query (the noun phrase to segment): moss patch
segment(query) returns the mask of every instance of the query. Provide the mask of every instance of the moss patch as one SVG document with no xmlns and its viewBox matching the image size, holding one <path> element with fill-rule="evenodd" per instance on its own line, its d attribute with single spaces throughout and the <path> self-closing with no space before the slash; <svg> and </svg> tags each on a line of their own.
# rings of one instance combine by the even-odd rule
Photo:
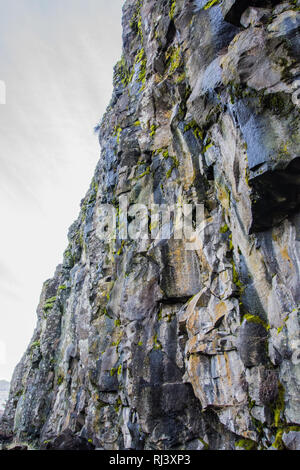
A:
<svg viewBox="0 0 300 470">
<path fill-rule="evenodd" d="M 284 409 L 285 404 L 285 400 L 284 399 L 285 393 L 283 385 L 279 381 L 278 386 L 278 395 L 273 412 L 274 410 L 274 425 L 277 429 L 280 425 L 281 419 L 281 414 Z"/>
<path fill-rule="evenodd" d="M 175 73 L 179 68 L 182 64 L 181 54 L 180 51 L 180 47 L 178 46 L 173 46 L 168 49 L 168 50 L 166 54 L 167 66 L 167 75 L 169 76 Z"/>
<path fill-rule="evenodd" d="M 171 0 L 170 10 L 169 12 L 169 16 L 171 20 L 174 18 L 176 6 L 176 0 Z"/>
<path fill-rule="evenodd" d="M 227 224 L 224 224 L 220 229 L 220 233 L 224 234 L 228 232 L 229 230 L 229 228 Z"/>
<path fill-rule="evenodd" d="M 254 323 L 259 324 L 264 327 L 267 331 L 270 329 L 270 325 L 269 325 L 258 316 L 250 314 L 246 314 L 243 316 L 243 320 L 245 319 L 246 321 Z"/>
<path fill-rule="evenodd" d="M 194 135 L 197 139 L 203 139 L 203 133 L 198 125 L 195 120 L 191 120 L 184 128 L 184 132 L 191 130 L 193 131 Z"/>
<path fill-rule="evenodd" d="M 257 444 L 256 442 L 249 439 L 242 439 L 238 441 L 235 444 L 236 447 L 241 448 L 245 450 L 256 450 L 257 448 Z"/>
<path fill-rule="evenodd" d="M 216 5 L 220 3 L 220 0 L 211 0 L 207 2 L 203 8 L 205 10 L 207 10 Z"/>
<path fill-rule="evenodd" d="M 155 134 L 157 129 L 157 126 L 153 124 L 152 126 L 151 124 L 150 131 L 150 137 L 154 137 Z"/>
<path fill-rule="evenodd" d="M 162 348 L 162 346 L 158 340 L 158 336 L 156 333 L 155 336 L 153 338 L 154 345 L 153 349 L 156 350 L 161 350 Z"/>
<path fill-rule="evenodd" d="M 57 379 L 57 385 L 59 386 L 63 383 L 64 379 L 64 376 L 63 375 L 59 375 Z"/>
</svg>

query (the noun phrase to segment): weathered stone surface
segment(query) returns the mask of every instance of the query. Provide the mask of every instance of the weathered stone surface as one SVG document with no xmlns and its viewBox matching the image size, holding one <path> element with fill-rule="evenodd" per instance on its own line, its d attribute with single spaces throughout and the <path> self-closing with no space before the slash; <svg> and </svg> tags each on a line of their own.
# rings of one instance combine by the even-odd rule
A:
<svg viewBox="0 0 300 470">
<path fill-rule="evenodd" d="M 260 22 L 264 22 L 270 14 L 270 10 L 268 9 L 261 8 L 249 7 L 244 12 L 241 17 L 240 24 L 246 28 L 249 26 L 254 26 L 260 23 Z"/>
<path fill-rule="evenodd" d="M 287 433 L 284 433 L 282 437 L 282 438 L 285 445 L 289 450 L 300 450 L 300 432 L 298 431 L 291 431 Z"/>
<path fill-rule="evenodd" d="M 238 346 L 239 353 L 241 358 L 243 362 L 246 367 L 250 367 L 258 365 L 266 362 L 266 348 L 267 334 L 266 330 L 263 325 L 258 323 L 245 320 L 241 326 L 239 333 Z"/>
<path fill-rule="evenodd" d="M 46 443 L 46 450 L 92 450 L 95 448 L 91 443 L 84 439 L 78 436 L 75 436 L 71 431 L 67 429 L 60 435 L 52 441 Z"/>
<path fill-rule="evenodd" d="M 37 312 L 37 326 L 29 346 L 14 373 L 8 402 L 1 423 L 0 437 L 3 447 L 18 446 L 52 449 L 273 449 L 278 448 L 299 449 L 300 344 L 299 311 L 300 300 L 299 129 L 299 2 L 258 1 L 126 0 L 123 9 L 123 56 L 115 67 L 113 97 L 98 128 L 101 155 L 90 188 L 82 201 L 79 217 L 69 230 L 69 245 L 53 278 L 44 284 Z M 147 236 L 141 240 L 134 205 L 147 212 L 153 203 L 165 205 L 202 204 L 204 220 L 184 239 L 174 238 L 176 216 L 160 224 L 146 220 Z M 129 238 L 99 238 L 105 216 L 98 213 L 102 204 L 112 204 L 120 228 L 124 225 L 120 196 L 128 199 Z"/>
</svg>

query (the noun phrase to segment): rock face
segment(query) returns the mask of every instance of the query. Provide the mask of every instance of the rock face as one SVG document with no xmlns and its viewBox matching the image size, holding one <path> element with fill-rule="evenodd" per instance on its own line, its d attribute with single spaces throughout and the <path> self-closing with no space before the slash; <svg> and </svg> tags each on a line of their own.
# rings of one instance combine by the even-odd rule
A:
<svg viewBox="0 0 300 470">
<path fill-rule="evenodd" d="M 38 448 L 157 449 L 264 449 L 299 448 L 300 414 L 300 288 L 300 212 L 299 106 L 300 102 L 299 30 L 300 24 L 299 1 L 127 0 L 123 8 L 123 56 L 115 68 L 113 98 L 98 128 L 101 156 L 90 188 L 82 202 L 80 215 L 69 231 L 69 245 L 53 278 L 44 284 L 37 312 L 38 322 L 31 342 L 13 376 L 9 399 L 2 422 L 2 436 L 13 435 L 15 443 L 25 442 Z M 156 239 L 139 237 L 133 204 L 191 205 L 203 207 L 204 220 L 193 234 L 184 240 L 164 235 Z M 102 240 L 99 234 L 103 228 L 100 208 L 107 204 L 114 207 L 117 222 L 122 226 L 121 200 L 128 200 L 131 237 Z M 162 231 L 171 226 L 172 236 L 177 225 L 165 223 Z"/>
</svg>

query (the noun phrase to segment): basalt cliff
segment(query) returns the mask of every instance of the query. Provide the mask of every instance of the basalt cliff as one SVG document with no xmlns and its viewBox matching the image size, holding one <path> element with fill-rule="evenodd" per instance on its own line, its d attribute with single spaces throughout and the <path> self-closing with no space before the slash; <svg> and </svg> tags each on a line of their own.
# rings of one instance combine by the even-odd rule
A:
<svg viewBox="0 0 300 470">
<path fill-rule="evenodd" d="M 79 216 L 69 230 L 69 245 L 53 278 L 44 284 L 37 312 L 37 326 L 27 350 L 14 373 L 9 398 L 1 424 L 2 446 L 19 443 L 38 449 L 300 449 L 300 194 L 299 117 L 300 95 L 300 2 L 268 0 L 126 0 L 123 7 L 123 54 L 114 71 L 114 91 L 105 115 L 97 128 L 102 152 L 90 187 L 82 202 Z M 148 224 L 149 237 L 99 238 L 101 219 L 99 209 L 105 204 L 115 208 L 116 223 L 121 225 L 120 199 L 126 196 L 128 203 L 128 231 L 139 233 L 132 207 L 185 205 L 203 207 L 204 219 L 198 227 L 194 212 L 190 218 L 195 230 L 190 240 L 173 237 L 176 223 L 170 218 L 171 237 L 164 236 L 160 222 Z M 162 237 L 151 237 L 156 228 L 162 230 Z M 194 244 L 187 250 L 187 241 Z"/>
</svg>

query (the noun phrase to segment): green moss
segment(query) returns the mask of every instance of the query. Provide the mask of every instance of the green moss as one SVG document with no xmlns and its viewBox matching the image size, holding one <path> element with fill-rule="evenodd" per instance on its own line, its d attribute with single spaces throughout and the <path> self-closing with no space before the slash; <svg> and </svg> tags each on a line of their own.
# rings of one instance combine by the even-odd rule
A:
<svg viewBox="0 0 300 470">
<path fill-rule="evenodd" d="M 202 153 L 205 153 L 208 149 L 212 147 L 213 145 L 210 141 L 210 139 L 208 142 L 204 147 L 202 151 Z"/>
<path fill-rule="evenodd" d="M 37 348 L 40 348 L 40 341 L 36 341 L 32 343 L 31 346 L 31 351 L 32 351 Z"/>
<path fill-rule="evenodd" d="M 286 323 L 289 318 L 289 314 L 284 318 L 283 323 L 283 325 L 278 328 L 277 329 L 277 334 L 281 333 L 281 332 L 285 326 Z"/>
<path fill-rule="evenodd" d="M 258 434 L 258 442 L 260 442 L 264 435 L 264 425 L 260 421 L 256 419 L 252 416 L 251 415 L 251 420 Z"/>
<path fill-rule="evenodd" d="M 67 289 L 67 286 L 65 285 L 61 285 L 58 287 L 58 291 Z"/>
<path fill-rule="evenodd" d="M 176 6 L 176 0 L 171 0 L 170 10 L 169 12 L 169 16 L 171 20 L 174 18 Z"/>
<path fill-rule="evenodd" d="M 286 434 L 287 433 L 293 431 L 300 432 L 300 426 L 294 425 L 290 426 L 287 426 L 285 429 Z"/>
<path fill-rule="evenodd" d="M 208 450 L 209 448 L 208 442 L 207 444 L 202 438 L 198 438 L 198 439 L 204 446 L 205 450 Z"/>
<path fill-rule="evenodd" d="M 116 347 L 117 349 L 120 343 L 121 339 L 116 340 L 118 341 L 112 342 L 112 346 Z"/>
<path fill-rule="evenodd" d="M 228 238 L 229 238 L 229 251 L 233 251 L 234 245 L 233 247 L 232 238 L 232 234 L 230 234 Z"/>
<path fill-rule="evenodd" d="M 147 61 L 144 48 L 141 48 L 137 55 L 136 56 L 135 60 L 135 64 L 140 64 L 140 69 L 138 77 L 138 81 L 143 83 L 143 85 L 145 84 L 146 80 L 146 71 Z"/>
<path fill-rule="evenodd" d="M 114 323 L 116 327 L 120 327 L 121 326 L 121 322 L 120 319 L 116 319 L 114 322 Z"/>
<path fill-rule="evenodd" d="M 143 2 L 139 1 L 137 7 L 137 9 L 130 23 L 130 27 L 135 30 L 140 37 L 141 43 L 141 47 L 135 58 L 135 60 L 131 72 L 127 66 L 124 56 L 120 60 L 115 67 L 114 82 L 115 82 L 119 79 L 124 86 L 128 86 L 131 82 L 134 74 L 136 64 L 140 64 L 140 68 L 138 77 L 138 81 L 143 83 L 142 90 L 145 84 L 146 78 L 146 71 L 147 61 L 145 51 L 143 47 L 143 37 L 142 22 L 140 13 L 140 9 Z M 141 122 L 137 121 L 134 125 L 138 126 Z"/>
<path fill-rule="evenodd" d="M 85 199 L 83 203 L 82 202 L 81 211 L 81 219 L 83 223 L 86 219 L 87 208 L 89 203 L 88 199 Z M 69 248 L 65 251 L 64 255 L 66 259 L 71 260 L 72 258 L 72 254 L 70 249 Z"/>
<path fill-rule="evenodd" d="M 173 169 L 173 167 L 167 171 L 166 176 L 168 180 L 171 176 Z"/>
<path fill-rule="evenodd" d="M 120 135 L 122 131 L 122 128 L 118 126 L 115 126 L 114 130 L 114 134 L 113 134 L 116 138 L 117 136 L 117 142 L 119 145 L 120 139 Z"/>
<path fill-rule="evenodd" d="M 64 376 L 63 375 L 59 375 L 57 379 L 57 385 L 59 386 L 63 383 L 64 379 Z"/>
<path fill-rule="evenodd" d="M 93 178 L 91 184 L 91 190 L 95 193 L 95 197 L 98 191 L 99 186 L 95 179 L 96 178 Z"/>
<path fill-rule="evenodd" d="M 167 65 L 167 75 L 170 76 L 174 74 L 179 68 L 182 64 L 181 55 L 179 46 L 173 46 L 171 47 L 170 47 L 166 55 Z"/>
<path fill-rule="evenodd" d="M 228 232 L 229 230 L 229 228 L 227 224 L 224 224 L 220 229 L 220 233 L 224 234 Z"/>
<path fill-rule="evenodd" d="M 141 341 L 140 342 L 139 340 L 138 345 L 140 348 L 143 344 L 143 342 Z"/>
<path fill-rule="evenodd" d="M 142 21 L 141 16 L 140 14 L 137 25 L 138 29 L 138 34 L 140 38 L 141 43 L 143 43 L 143 36 Z"/>
<path fill-rule="evenodd" d="M 150 165 L 145 171 L 136 177 L 137 180 L 142 178 L 147 175 L 150 174 Z"/>
<path fill-rule="evenodd" d="M 54 297 L 48 298 L 44 301 L 46 302 L 44 303 L 52 303 L 56 301 L 57 297 L 56 296 L 52 296 Z"/>
<path fill-rule="evenodd" d="M 169 156 L 169 158 L 171 158 L 173 162 L 172 165 L 172 167 L 167 171 L 166 175 L 167 179 L 170 178 L 174 169 L 179 167 L 179 161 L 176 156 Z"/>
<path fill-rule="evenodd" d="M 143 2 L 143 0 L 138 0 L 136 6 L 135 10 L 131 18 L 129 23 L 130 27 L 139 37 L 142 42 L 143 40 L 143 34 L 141 16 L 141 9 Z"/>
<path fill-rule="evenodd" d="M 184 128 L 184 132 L 186 132 L 189 130 L 193 130 L 193 132 L 196 138 L 199 139 L 203 140 L 203 133 L 198 125 L 195 120 L 191 120 Z"/>
<path fill-rule="evenodd" d="M 117 82 L 119 79 L 123 85 L 126 86 L 130 83 L 132 77 L 126 63 L 124 56 L 122 56 L 122 58 L 117 63 L 114 69 L 114 77 L 113 81 L 115 86 Z"/>
<path fill-rule="evenodd" d="M 111 368 L 110 372 L 110 376 L 114 376 L 116 374 L 117 370 L 116 368 Z"/>
<path fill-rule="evenodd" d="M 175 78 L 175 83 L 178 84 L 182 83 L 185 80 L 186 76 L 185 72 L 182 72 L 179 76 Z"/>
<path fill-rule="evenodd" d="M 88 442 L 92 444 L 93 442 L 93 440 L 92 439 L 88 439 Z"/>
<path fill-rule="evenodd" d="M 250 411 L 252 410 L 256 403 L 255 400 L 253 400 L 249 398 L 248 403 L 248 404 Z"/>
<path fill-rule="evenodd" d="M 120 376 L 122 372 L 122 365 L 120 364 L 117 371 L 118 376 Z"/>
<path fill-rule="evenodd" d="M 250 322 L 262 325 L 267 331 L 270 329 L 270 325 L 269 325 L 263 320 L 258 316 L 250 314 L 245 314 L 243 317 L 243 321 L 244 319 L 246 320 L 249 322 Z"/>
<path fill-rule="evenodd" d="M 125 240 L 122 240 L 120 249 L 118 250 L 116 254 L 119 256 L 123 253 L 123 251 L 125 244 Z"/>
<path fill-rule="evenodd" d="M 151 124 L 150 132 L 151 130 L 150 134 L 150 137 L 154 137 L 155 134 L 157 129 L 157 126 L 153 124 L 152 126 Z"/>
<path fill-rule="evenodd" d="M 161 154 L 165 151 L 166 148 L 160 148 L 156 149 L 152 151 L 152 156 L 156 155 Z"/>
<path fill-rule="evenodd" d="M 139 126 L 141 125 L 140 121 L 138 120 L 134 122 L 134 126 L 138 127 Z"/>
<path fill-rule="evenodd" d="M 176 156 L 172 155 L 174 156 L 170 156 L 170 157 L 173 161 L 173 166 L 174 168 L 178 168 L 179 166 L 179 161 Z"/>
<path fill-rule="evenodd" d="M 285 391 L 283 386 L 280 381 L 279 383 L 278 381 L 278 394 L 276 402 L 274 408 L 274 425 L 277 429 L 280 426 L 281 422 L 281 414 L 284 410 L 285 404 L 285 398 L 284 400 L 285 395 Z"/>
<path fill-rule="evenodd" d="M 254 441 L 250 439 L 242 439 L 238 441 L 235 444 L 236 447 L 241 448 L 245 450 L 256 450 L 257 448 L 257 443 Z"/>
<path fill-rule="evenodd" d="M 234 262 L 234 261 L 232 258 L 231 265 L 232 263 L 232 268 L 233 282 L 240 291 L 243 289 L 243 285 L 239 278 Z M 240 293 L 242 293 L 241 291 Z"/>
<path fill-rule="evenodd" d="M 172 159 L 173 163 L 173 168 L 178 168 L 179 166 L 179 161 L 175 155 L 170 155 L 168 149 L 166 148 L 160 148 L 158 149 L 157 149 L 152 152 L 152 155 L 157 155 L 161 154 L 164 159 L 168 159 L 168 158 Z"/>
<path fill-rule="evenodd" d="M 220 0 L 210 0 L 210 2 L 209 0 L 203 8 L 205 10 L 206 10 L 220 3 Z"/>
<path fill-rule="evenodd" d="M 279 429 L 276 434 L 275 440 L 272 446 L 278 450 L 283 450 L 285 447 L 283 443 L 282 437 L 284 432 L 284 430 L 283 429 Z"/>
<path fill-rule="evenodd" d="M 251 186 L 249 184 L 249 175 L 250 173 L 248 168 L 246 168 L 245 171 L 245 179 L 247 186 Z"/>
<path fill-rule="evenodd" d="M 162 348 L 162 346 L 158 340 L 158 336 L 156 333 L 154 337 L 153 336 L 154 348 L 156 350 L 161 350 Z"/>
<path fill-rule="evenodd" d="M 258 98 L 265 92 L 258 92 L 255 90 L 251 88 L 246 86 L 245 84 L 235 83 L 231 81 L 231 82 L 228 83 L 228 92 L 230 96 L 230 100 L 232 104 L 236 101 L 234 100 L 240 100 L 246 98 L 253 99 Z"/>
</svg>

